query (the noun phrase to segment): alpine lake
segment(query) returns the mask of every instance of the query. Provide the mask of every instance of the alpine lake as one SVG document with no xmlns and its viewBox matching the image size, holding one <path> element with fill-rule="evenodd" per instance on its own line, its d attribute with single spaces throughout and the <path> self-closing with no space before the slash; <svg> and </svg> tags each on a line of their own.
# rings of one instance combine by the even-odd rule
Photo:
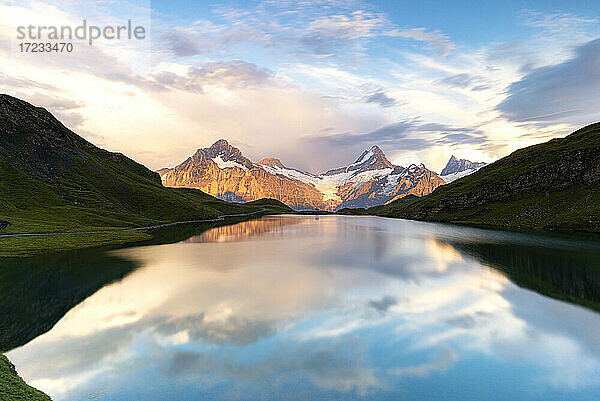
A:
<svg viewBox="0 0 600 401">
<path fill-rule="evenodd" d="M 510 232 L 442 224 L 359 216 L 285 216 L 229 221 L 229 225 L 182 225 L 162 229 L 154 241 L 109 249 L 89 249 L 28 258 L 0 260 L 0 350 L 14 363 L 23 380 L 58 400 L 559 400 L 598 400 L 600 391 L 600 238 L 588 235 Z"/>
</svg>

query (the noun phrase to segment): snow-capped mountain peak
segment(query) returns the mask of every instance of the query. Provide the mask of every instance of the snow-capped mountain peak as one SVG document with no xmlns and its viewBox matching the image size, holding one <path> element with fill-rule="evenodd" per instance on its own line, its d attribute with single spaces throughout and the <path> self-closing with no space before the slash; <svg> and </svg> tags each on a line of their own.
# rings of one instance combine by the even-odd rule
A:
<svg viewBox="0 0 600 401">
<path fill-rule="evenodd" d="M 198 188 L 223 199 L 237 201 L 247 201 L 265 197 L 276 198 L 296 209 L 307 209 L 314 208 L 332 210 L 347 207 L 368 207 L 383 204 L 410 194 L 420 196 L 426 195 L 444 183 L 434 172 L 427 170 L 423 164 L 413 164 L 407 167 L 393 165 L 378 146 L 374 146 L 362 152 L 353 163 L 318 175 L 285 166 L 278 158 L 266 158 L 254 163 L 242 155 L 241 151 L 224 140 L 219 140 L 208 148 L 199 149 L 194 155 L 175 168 L 161 170 L 161 178 L 166 186 Z"/>
<path fill-rule="evenodd" d="M 342 173 L 347 173 L 351 172 L 355 175 L 366 171 L 373 170 L 392 169 L 395 167 L 386 157 L 382 150 L 378 146 L 374 145 L 369 149 L 364 151 L 355 161 L 355 162 L 347 166 L 329 170 L 321 175 L 336 175 Z"/>
<path fill-rule="evenodd" d="M 211 160 L 216 163 L 219 168 L 242 167 L 240 168 L 250 169 L 254 166 L 250 160 L 243 156 L 241 151 L 237 148 L 231 145 L 225 139 L 220 139 L 207 148 L 198 149 L 198 150 L 189 161 L 198 163 L 204 160 Z"/>
<path fill-rule="evenodd" d="M 447 184 L 457 179 L 461 178 L 465 176 L 473 173 L 483 167 L 487 165 L 487 163 L 481 162 L 472 162 L 466 159 L 457 159 L 453 154 L 447 164 L 445 168 L 441 172 L 440 176 Z"/>
</svg>

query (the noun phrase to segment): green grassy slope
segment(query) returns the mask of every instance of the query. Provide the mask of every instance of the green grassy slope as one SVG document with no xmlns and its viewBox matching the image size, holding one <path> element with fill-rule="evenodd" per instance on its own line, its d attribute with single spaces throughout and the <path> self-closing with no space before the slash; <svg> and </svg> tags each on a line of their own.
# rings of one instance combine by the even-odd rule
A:
<svg viewBox="0 0 600 401">
<path fill-rule="evenodd" d="M 166 188 L 162 186 L 159 176 L 142 165 L 120 154 L 108 152 L 93 145 L 66 128 L 47 111 L 7 95 L 0 95 L 0 206 L 0 224 L 1 234 L 13 233 L 89 231 L 116 228 L 148 226 L 168 222 L 214 218 L 224 214 L 252 213 L 267 208 L 271 213 L 292 212 L 282 204 L 270 202 L 243 204 L 231 204 L 217 199 L 198 190 Z"/>
<path fill-rule="evenodd" d="M 19 377 L 14 369 L 14 367 L 4 355 L 0 355 L 0 400 L 21 401 L 50 401 L 50 397 L 35 388 L 29 386 Z"/>
<path fill-rule="evenodd" d="M 458 223 L 515 229 L 537 229 L 600 232 L 600 122 L 581 129 L 566 137 L 521 149 L 485 167 L 473 174 L 436 189 L 433 193 L 422 198 L 408 197 L 389 204 L 368 209 L 368 214 L 422 220 Z"/>
</svg>

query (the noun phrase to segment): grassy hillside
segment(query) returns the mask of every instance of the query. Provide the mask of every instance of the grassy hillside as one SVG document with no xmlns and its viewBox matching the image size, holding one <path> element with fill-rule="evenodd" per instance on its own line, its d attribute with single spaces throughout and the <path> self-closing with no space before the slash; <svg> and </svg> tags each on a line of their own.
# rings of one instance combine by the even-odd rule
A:
<svg viewBox="0 0 600 401">
<path fill-rule="evenodd" d="M 50 401 L 50 397 L 38 390 L 26 384 L 17 374 L 14 367 L 4 355 L 0 355 L 0 400 L 23 401 Z"/>
<path fill-rule="evenodd" d="M 253 213 L 268 208 L 270 213 L 292 212 L 280 203 L 263 201 L 249 204 L 231 204 L 217 199 L 198 190 L 166 188 L 162 186 L 159 176 L 142 165 L 118 153 L 113 153 L 96 147 L 65 127 L 47 111 L 7 95 L 0 95 L 0 216 L 0 228 L 2 234 L 89 231 L 100 231 L 117 228 L 141 227 L 176 221 L 208 219 L 227 214 Z M 20 247 L 23 242 L 30 243 L 35 239 L 0 239 L 0 252 Z M 50 247 L 80 246 L 72 242 L 82 241 L 74 237 L 46 240 Z M 121 241 L 115 234 L 90 236 L 92 244 L 102 244 Z M 143 239 L 143 233 L 117 235 L 127 241 Z"/>
<path fill-rule="evenodd" d="M 366 213 L 391 217 L 467 224 L 516 229 L 535 229 L 600 232 L 600 122 L 581 129 L 566 137 L 521 149 L 481 169 L 473 174 L 441 187 L 423 198 L 407 197 L 387 205 L 371 208 Z M 354 213 L 365 213 L 360 210 Z"/>
</svg>

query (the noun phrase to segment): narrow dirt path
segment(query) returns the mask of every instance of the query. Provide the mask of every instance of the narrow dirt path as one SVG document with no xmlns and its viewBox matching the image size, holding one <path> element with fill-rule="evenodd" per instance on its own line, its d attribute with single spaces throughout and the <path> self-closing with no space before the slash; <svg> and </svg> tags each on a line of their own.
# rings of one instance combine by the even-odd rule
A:
<svg viewBox="0 0 600 401">
<path fill-rule="evenodd" d="M 65 232 L 37 233 L 0 234 L 0 238 L 13 237 L 36 236 L 62 235 L 73 234 L 94 234 L 119 231 L 126 232 L 156 229 L 180 224 L 199 223 L 203 223 L 223 221 L 227 218 L 238 217 L 245 217 L 261 213 L 267 211 L 267 209 L 262 209 L 255 212 L 240 214 L 221 215 L 216 218 L 210 219 L 197 220 L 181 221 L 156 225 L 152 226 L 122 229 L 95 231 Z"/>
</svg>

